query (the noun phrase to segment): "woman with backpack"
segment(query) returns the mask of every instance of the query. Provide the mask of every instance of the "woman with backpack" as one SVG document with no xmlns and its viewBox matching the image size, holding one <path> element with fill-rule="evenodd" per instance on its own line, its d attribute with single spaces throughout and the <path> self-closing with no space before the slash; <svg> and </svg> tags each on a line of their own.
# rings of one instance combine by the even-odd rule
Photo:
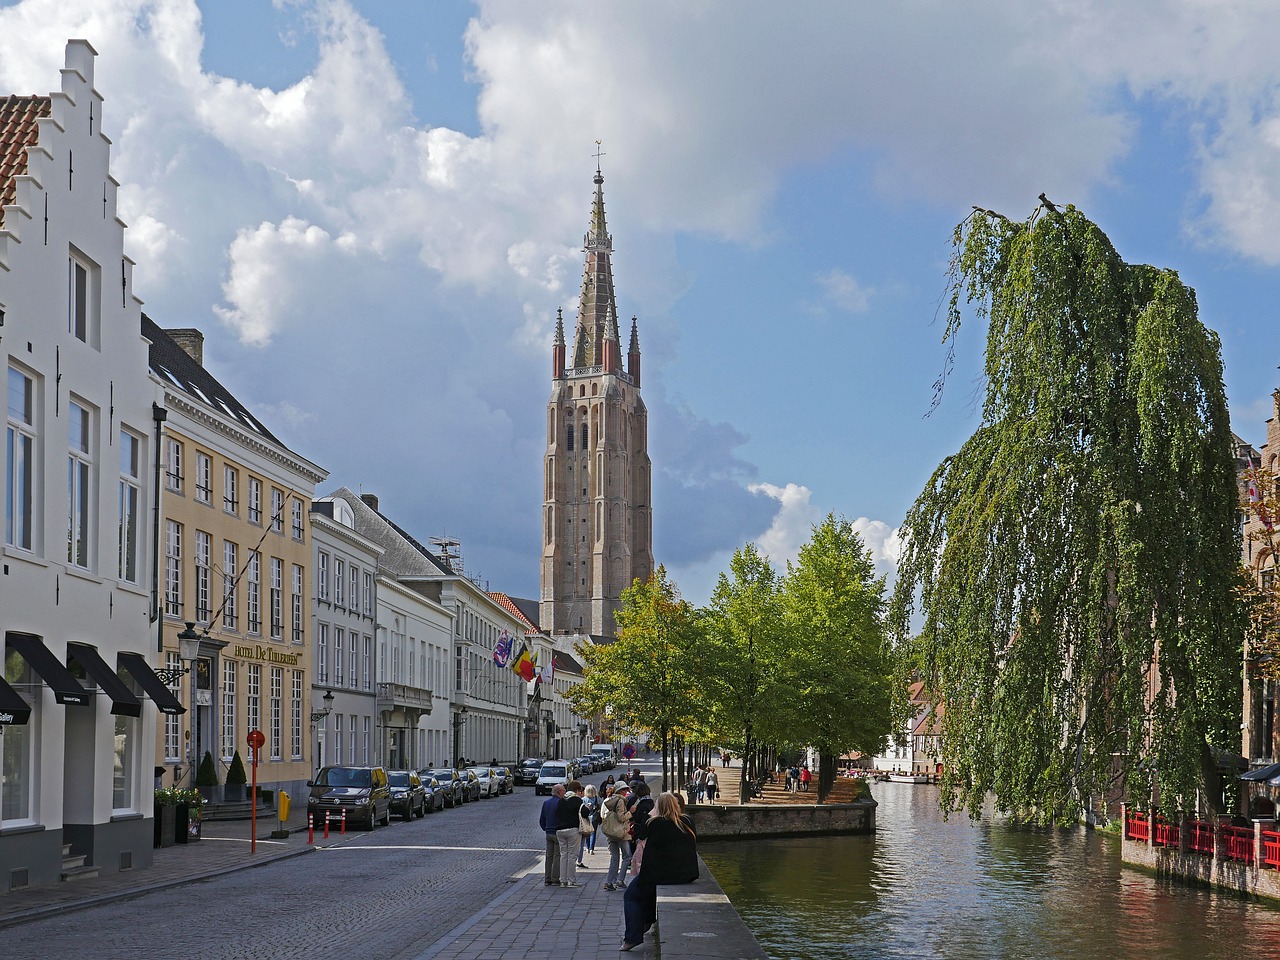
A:
<svg viewBox="0 0 1280 960">
<path fill-rule="evenodd" d="M 578 853 L 577 866 L 584 867 L 583 858 L 584 853 L 594 854 L 594 849 L 596 841 L 596 832 L 601 822 L 600 811 L 600 801 L 595 785 L 587 785 L 584 790 L 583 802 L 580 811 L 580 818 L 591 826 L 591 833 L 582 832 Z"/>
<path fill-rule="evenodd" d="M 607 840 L 610 858 L 604 889 L 610 891 L 623 889 L 631 862 L 631 851 L 630 834 L 631 814 L 627 805 L 629 789 L 625 784 L 617 784 L 608 789 L 602 808 L 602 828 Z"/>
</svg>

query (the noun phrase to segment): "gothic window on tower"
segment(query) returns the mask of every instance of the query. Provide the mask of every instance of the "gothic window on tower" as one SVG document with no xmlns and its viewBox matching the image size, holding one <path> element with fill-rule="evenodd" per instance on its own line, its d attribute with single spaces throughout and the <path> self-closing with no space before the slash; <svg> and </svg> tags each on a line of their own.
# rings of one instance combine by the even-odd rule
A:
<svg viewBox="0 0 1280 960">
<path fill-rule="evenodd" d="M 574 426 L 571 424 L 566 427 L 566 444 L 568 452 L 574 450 Z"/>
</svg>

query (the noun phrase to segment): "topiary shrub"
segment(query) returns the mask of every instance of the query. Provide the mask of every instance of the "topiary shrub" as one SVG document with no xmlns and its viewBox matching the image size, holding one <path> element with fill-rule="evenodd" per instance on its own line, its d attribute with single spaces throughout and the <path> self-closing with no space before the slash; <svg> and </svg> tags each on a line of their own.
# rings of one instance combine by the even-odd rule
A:
<svg viewBox="0 0 1280 960">
<path fill-rule="evenodd" d="M 236 750 L 227 772 L 225 783 L 228 786 L 244 786 L 247 782 L 247 778 L 243 762 L 240 753 Z"/>
<path fill-rule="evenodd" d="M 196 781 L 196 786 L 216 786 L 218 783 L 217 769 L 213 758 L 210 752 L 207 750 L 197 772 Z"/>
</svg>

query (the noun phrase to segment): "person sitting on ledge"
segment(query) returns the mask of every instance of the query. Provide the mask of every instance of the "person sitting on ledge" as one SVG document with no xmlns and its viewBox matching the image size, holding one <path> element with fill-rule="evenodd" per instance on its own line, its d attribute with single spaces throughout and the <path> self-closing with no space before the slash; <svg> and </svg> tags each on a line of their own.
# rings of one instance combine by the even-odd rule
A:
<svg viewBox="0 0 1280 960">
<path fill-rule="evenodd" d="M 653 813 L 645 824 L 636 827 L 637 839 L 644 840 L 644 853 L 638 875 L 626 889 L 623 898 L 624 922 L 624 937 L 620 949 L 629 952 L 642 942 L 644 934 L 656 920 L 656 889 L 659 884 L 681 884 L 694 882 L 699 876 L 695 829 L 690 818 L 682 812 L 680 798 L 669 792 L 664 792 L 658 797 Z"/>
</svg>

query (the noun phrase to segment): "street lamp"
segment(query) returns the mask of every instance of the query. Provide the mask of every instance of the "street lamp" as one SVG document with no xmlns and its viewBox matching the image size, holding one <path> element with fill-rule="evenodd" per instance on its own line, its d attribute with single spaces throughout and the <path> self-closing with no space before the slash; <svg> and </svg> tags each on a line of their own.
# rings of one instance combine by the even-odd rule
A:
<svg viewBox="0 0 1280 960">
<path fill-rule="evenodd" d="M 317 769 L 323 766 L 327 758 L 327 724 L 326 719 L 330 715 L 335 697 L 331 690 L 327 690 L 323 700 L 324 706 L 322 710 L 311 712 L 310 719 L 313 724 L 322 723 L 319 755 L 317 759 Z"/>
<path fill-rule="evenodd" d="M 189 764 L 192 787 L 195 788 L 196 770 L 198 759 L 198 726 L 196 694 L 196 665 L 199 658 L 201 635 L 197 633 L 193 622 L 186 622 L 185 629 L 177 635 L 179 646 L 179 658 L 186 666 L 184 672 L 188 674 L 191 693 L 191 714 L 189 726 L 190 752 Z"/>
<path fill-rule="evenodd" d="M 462 734 L 468 712 L 468 708 L 464 705 L 457 712 L 454 716 L 454 721 L 455 733 L 454 737 L 455 755 L 458 765 L 461 766 L 464 758 Z"/>
</svg>

